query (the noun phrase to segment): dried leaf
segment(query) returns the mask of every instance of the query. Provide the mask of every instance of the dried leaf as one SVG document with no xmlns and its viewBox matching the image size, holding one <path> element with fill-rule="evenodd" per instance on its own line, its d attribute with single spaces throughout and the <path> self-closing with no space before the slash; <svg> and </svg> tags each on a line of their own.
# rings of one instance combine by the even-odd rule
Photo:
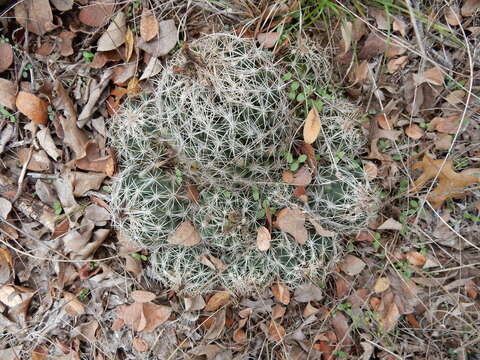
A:
<svg viewBox="0 0 480 360">
<path fill-rule="evenodd" d="M 376 229 L 379 230 L 391 230 L 400 231 L 403 229 L 403 225 L 394 219 L 393 218 L 389 218 Z"/>
<path fill-rule="evenodd" d="M 312 218 L 308 218 L 309 222 L 313 225 L 317 234 L 324 237 L 333 237 L 337 235 L 335 232 L 324 229 L 317 221 Z"/>
<path fill-rule="evenodd" d="M 0 73 L 6 70 L 12 65 L 13 61 L 13 53 L 12 46 L 8 43 L 0 43 Z"/>
<path fill-rule="evenodd" d="M 167 241 L 168 243 L 176 245 L 180 245 L 189 247 L 190 246 L 194 246 L 200 243 L 201 240 L 200 235 L 193 225 L 192 225 L 190 221 L 184 221 L 172 234 L 168 236 Z"/>
<path fill-rule="evenodd" d="M 84 196 L 87 191 L 91 190 L 98 190 L 102 184 L 107 174 L 88 172 L 90 173 L 80 172 L 71 172 L 70 176 L 69 178 L 73 187 L 73 192 L 74 196 L 79 197 Z"/>
<path fill-rule="evenodd" d="M 145 317 L 146 321 L 145 327 L 143 328 L 142 332 L 152 332 L 159 326 L 169 319 L 171 314 L 172 310 L 169 306 L 153 304 L 154 303 L 143 303 L 143 313 Z"/>
<path fill-rule="evenodd" d="M 269 231 L 266 227 L 262 226 L 260 226 L 257 230 L 257 236 L 256 241 L 257 247 L 259 251 L 264 252 L 270 249 L 271 243 L 270 245 L 271 240 L 271 236 Z"/>
<path fill-rule="evenodd" d="M 337 311 L 330 321 L 334 329 L 339 342 L 344 345 L 348 345 L 352 344 L 352 340 L 350 336 L 350 328 L 348 324 L 347 318 L 346 318 L 341 311 Z"/>
<path fill-rule="evenodd" d="M 16 104 L 16 96 L 17 88 L 15 84 L 11 81 L 1 78 L 0 79 L 0 105 L 4 106 L 11 110 L 15 111 L 16 109 L 15 102 Z"/>
<path fill-rule="evenodd" d="M 4 219 L 7 219 L 8 215 L 12 209 L 12 205 L 10 201 L 2 197 L 0 197 L 0 217 Z"/>
<path fill-rule="evenodd" d="M 444 75 L 442 71 L 439 67 L 435 66 L 425 71 L 421 74 L 415 75 L 414 78 L 417 85 L 419 85 L 425 82 L 435 85 L 439 86 L 443 85 L 444 79 Z"/>
<path fill-rule="evenodd" d="M 226 268 L 225 264 L 218 258 L 210 254 L 206 253 L 203 254 L 199 256 L 199 262 L 209 267 L 213 270 L 221 272 L 222 271 Z"/>
<path fill-rule="evenodd" d="M 38 131 L 36 136 L 38 141 L 40 145 L 46 152 L 50 157 L 56 161 L 62 155 L 61 151 L 57 149 L 54 142 L 52 137 L 51 136 L 48 128 L 45 128 Z"/>
<path fill-rule="evenodd" d="M 294 173 L 293 173 L 289 171 L 285 171 L 282 175 L 284 183 L 285 182 L 291 185 L 300 186 L 306 186 L 310 184 L 312 180 L 312 177 L 311 172 L 309 166 L 304 165 Z"/>
<path fill-rule="evenodd" d="M 441 159 L 435 160 L 429 155 L 425 153 L 423 160 L 415 163 L 413 166 L 413 170 L 421 169 L 423 172 L 421 176 L 413 182 L 413 186 L 410 192 L 415 193 L 421 190 L 427 182 L 437 177 L 438 183 L 434 190 L 428 195 L 427 200 L 431 202 L 433 207 L 436 209 L 440 208 L 445 200 L 449 198 L 461 198 L 465 196 L 466 192 L 465 188 L 469 186 L 480 182 L 480 170 L 476 169 L 467 169 L 457 173 L 453 168 L 453 160 L 447 160 L 440 172 L 440 167 L 445 161 Z"/>
<path fill-rule="evenodd" d="M 369 181 L 373 180 L 377 177 L 378 173 L 378 168 L 375 163 L 374 163 L 370 161 L 365 161 L 364 166 L 364 171 L 367 176 L 367 178 Z"/>
<path fill-rule="evenodd" d="M 18 159 L 23 166 L 28 160 L 27 170 L 42 172 L 50 170 L 51 168 L 51 162 L 48 156 L 44 150 L 34 151 L 32 153 L 30 160 L 28 161 L 30 150 L 31 149 L 24 148 L 19 150 L 18 155 Z"/>
<path fill-rule="evenodd" d="M 429 125 L 428 130 L 435 130 L 441 133 L 450 134 L 456 134 L 458 130 L 460 123 L 460 119 L 458 115 L 453 115 L 445 118 L 443 117 L 437 117 L 433 118 Z"/>
<path fill-rule="evenodd" d="M 159 34 L 157 38 L 151 41 L 147 42 L 140 38 L 137 42 L 138 48 L 143 50 L 151 55 L 156 58 L 162 56 L 166 55 L 171 50 L 175 47 L 178 41 L 178 32 L 177 28 L 173 19 L 161 21 L 159 23 Z"/>
<path fill-rule="evenodd" d="M 367 38 L 359 54 L 359 59 L 362 60 L 369 59 L 382 54 L 386 51 L 387 45 L 384 38 L 378 35 L 374 32 L 371 32 Z"/>
<path fill-rule="evenodd" d="M 214 319 L 214 323 L 210 326 L 206 334 L 205 335 L 205 339 L 210 340 L 214 340 L 220 337 L 223 332 L 225 328 L 226 320 L 226 309 L 222 308 L 216 315 L 213 319 Z"/>
<path fill-rule="evenodd" d="M 123 12 L 119 12 L 99 39 L 97 45 L 97 51 L 107 51 L 111 50 L 116 49 L 121 45 L 125 43 L 125 36 L 127 28 L 126 25 L 126 16 Z"/>
<path fill-rule="evenodd" d="M 30 93 L 24 91 L 20 91 L 17 96 L 16 101 L 16 106 L 20 112 L 34 122 L 38 124 L 46 125 L 48 120 L 48 105 L 45 101 L 34 95 Z"/>
<path fill-rule="evenodd" d="M 452 136 L 447 134 L 439 133 L 440 134 L 436 134 L 434 145 L 436 150 L 446 150 L 450 149 L 453 140 Z"/>
<path fill-rule="evenodd" d="M 401 35 L 405 37 L 407 33 L 408 25 L 396 17 L 394 17 L 393 20 L 393 31 L 396 32 L 400 32 Z"/>
<path fill-rule="evenodd" d="M 115 169 L 115 160 L 111 151 L 109 151 L 107 156 L 101 156 L 100 151 L 98 144 L 94 141 L 89 141 L 86 145 L 86 155 L 83 157 L 74 161 L 76 167 L 83 170 L 102 172 L 109 176 L 113 176 Z"/>
<path fill-rule="evenodd" d="M 283 326 L 272 320 L 269 325 L 268 329 L 268 333 L 272 338 L 274 341 L 278 343 L 282 341 L 286 333 L 285 328 L 284 330 Z"/>
<path fill-rule="evenodd" d="M 155 57 L 152 56 L 149 61 L 145 69 L 140 78 L 140 80 L 144 80 L 156 75 L 162 70 L 162 67 L 159 59 Z"/>
<path fill-rule="evenodd" d="M 303 317 L 307 318 L 313 315 L 318 313 L 320 310 L 312 305 L 308 302 L 304 309 L 303 313 Z"/>
<path fill-rule="evenodd" d="M 223 352 L 223 348 L 218 345 L 214 344 L 209 344 L 205 345 L 201 345 L 197 346 L 188 352 L 191 354 L 197 356 L 201 356 L 205 355 L 207 360 L 215 360 L 217 355 Z"/>
<path fill-rule="evenodd" d="M 230 295 L 231 294 L 226 291 L 218 291 L 210 297 L 204 310 L 208 312 L 210 312 L 218 310 L 219 308 L 224 306 L 230 303 Z"/>
<path fill-rule="evenodd" d="M 456 105 L 462 103 L 466 95 L 466 93 L 464 90 L 460 89 L 452 91 L 446 98 L 447 102 L 453 105 Z"/>
<path fill-rule="evenodd" d="M 132 30 L 129 28 L 127 28 L 127 30 L 125 34 L 125 61 L 128 62 L 129 62 L 131 57 L 133 53 L 134 45 L 134 36 Z"/>
<path fill-rule="evenodd" d="M 272 313 L 272 320 L 275 320 L 283 317 L 286 311 L 286 307 L 278 304 L 274 306 Z"/>
<path fill-rule="evenodd" d="M 67 117 L 60 116 L 60 121 L 64 134 L 63 142 L 74 151 L 76 158 L 81 158 L 85 156 L 86 152 L 86 147 L 88 140 L 87 136 L 77 127 L 77 115 L 72 101 L 63 87 L 62 83 L 56 79 L 54 88 L 57 96 L 54 97 L 54 105 L 57 110 L 64 110 L 65 116 Z"/>
<path fill-rule="evenodd" d="M 365 80 L 367 79 L 369 71 L 369 65 L 368 61 L 364 60 L 359 63 L 356 65 L 354 75 L 355 76 L 354 81 L 352 85 L 359 84 L 360 84 Z"/>
<path fill-rule="evenodd" d="M 80 9 L 79 15 L 79 19 L 83 24 L 94 27 L 102 27 L 108 23 L 113 13 L 115 5 L 115 0 L 99 0 L 92 2 L 87 6 Z"/>
<path fill-rule="evenodd" d="M 67 11 L 72 9 L 74 0 L 50 0 L 51 2 L 58 11 Z"/>
<path fill-rule="evenodd" d="M 74 51 L 72 47 L 72 42 L 76 35 L 74 32 L 68 31 L 63 31 L 58 35 L 61 40 L 60 48 L 60 52 L 61 56 L 69 56 L 74 54 Z"/>
<path fill-rule="evenodd" d="M 389 73 L 393 73 L 399 70 L 404 68 L 408 62 L 408 56 L 405 55 L 400 57 L 391 59 L 387 64 L 387 68 Z"/>
<path fill-rule="evenodd" d="M 153 11 L 148 9 L 144 8 L 141 15 L 140 26 L 140 34 L 142 39 L 146 42 L 150 41 L 158 35 L 159 31 L 159 24 Z"/>
<path fill-rule="evenodd" d="M 16 21 L 23 27 L 29 31 L 37 35 L 43 35 L 56 27 L 53 23 L 53 16 L 50 5 L 49 0 L 24 0 L 16 4 L 14 10 Z"/>
<path fill-rule="evenodd" d="M 426 260 L 425 256 L 416 251 L 410 251 L 405 254 L 405 255 L 408 261 L 413 265 L 421 267 L 422 266 L 425 264 Z"/>
<path fill-rule="evenodd" d="M 66 301 L 64 308 L 67 313 L 72 316 L 79 316 L 85 313 L 85 306 L 77 297 L 77 296 L 69 292 L 64 292 L 63 294 Z"/>
<path fill-rule="evenodd" d="M 448 6 L 445 10 L 445 18 L 448 24 L 452 26 L 456 26 L 460 25 L 462 20 L 462 16 L 460 15 L 458 7 L 454 7 Z"/>
<path fill-rule="evenodd" d="M 247 335 L 245 331 L 241 328 L 238 328 L 234 330 L 232 338 L 237 343 L 242 343 L 246 342 L 247 338 Z"/>
<path fill-rule="evenodd" d="M 390 25 L 391 21 L 388 19 L 387 14 L 385 10 L 379 9 L 375 9 L 374 7 L 371 12 L 373 17 L 375 18 L 377 24 L 377 28 L 381 30 L 390 30 Z"/>
<path fill-rule="evenodd" d="M 319 114 L 316 106 L 313 105 L 306 118 L 303 129 L 303 135 L 305 143 L 312 144 L 317 138 L 319 134 L 321 127 L 320 115 Z"/>
<path fill-rule="evenodd" d="M 351 276 L 357 275 L 362 272 L 364 268 L 367 265 L 362 260 L 357 257 L 353 255 L 347 255 L 339 265 L 340 269 L 347 274 Z"/>
<path fill-rule="evenodd" d="M 272 285 L 271 289 L 274 296 L 279 302 L 287 306 L 290 302 L 290 294 L 288 288 L 288 287 L 281 283 L 277 283 Z"/>
<path fill-rule="evenodd" d="M 342 50 L 343 50 L 340 55 L 341 56 L 346 54 L 350 49 L 352 40 L 353 28 L 353 24 L 350 22 L 346 22 L 341 25 L 342 42 L 343 40 L 342 46 Z"/>
<path fill-rule="evenodd" d="M 461 9 L 461 15 L 467 17 L 473 16 L 474 14 L 480 10 L 480 0 L 466 0 L 463 5 Z"/>
<path fill-rule="evenodd" d="M 280 36 L 280 32 L 270 32 L 268 33 L 260 33 L 257 35 L 257 39 L 259 42 L 261 47 L 269 48 L 273 48 L 277 42 Z"/>
<path fill-rule="evenodd" d="M 398 308 L 395 302 L 392 301 L 384 305 L 382 304 L 384 307 L 384 309 L 381 313 L 380 321 L 380 325 L 382 329 L 384 332 L 388 332 L 393 331 L 400 317 L 400 313 Z"/>
<path fill-rule="evenodd" d="M 145 303 L 153 301 L 156 297 L 157 296 L 153 293 L 148 291 L 136 290 L 131 293 L 131 296 L 134 301 L 138 303 Z"/>
<path fill-rule="evenodd" d="M 312 283 L 308 282 L 310 283 L 305 283 L 299 286 L 295 289 L 294 296 L 294 300 L 298 302 L 304 302 L 319 301 L 323 298 L 323 294 L 321 289 L 317 286 Z"/>
<path fill-rule="evenodd" d="M 202 296 L 198 295 L 192 298 L 186 297 L 184 299 L 185 307 L 185 311 L 197 311 L 201 310 L 205 308 L 206 304 Z"/>
<path fill-rule="evenodd" d="M 377 293 L 381 293 L 389 289 L 390 287 L 390 282 L 388 278 L 386 277 L 380 277 L 382 278 L 378 278 L 374 286 L 374 291 Z"/>
<path fill-rule="evenodd" d="M 143 339 L 139 337 L 135 337 L 132 342 L 132 346 L 137 350 L 140 352 L 144 352 L 148 350 L 149 348 L 149 344 Z"/>
<path fill-rule="evenodd" d="M 305 225 L 305 215 L 299 210 L 293 210 L 285 208 L 278 212 L 275 224 L 279 229 L 288 233 L 293 236 L 296 242 L 301 245 L 305 244 L 308 239 L 308 232 L 304 225 Z"/>
</svg>

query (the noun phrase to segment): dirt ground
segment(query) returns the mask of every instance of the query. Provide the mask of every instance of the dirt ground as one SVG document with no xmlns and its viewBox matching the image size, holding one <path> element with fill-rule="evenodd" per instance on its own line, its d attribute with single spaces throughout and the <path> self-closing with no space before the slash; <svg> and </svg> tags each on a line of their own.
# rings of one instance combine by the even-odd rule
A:
<svg viewBox="0 0 480 360">
<path fill-rule="evenodd" d="M 27 359 L 387 359 L 480 359 L 480 165 L 480 0 L 280 0 L 276 1 L 226 0 L 23 0 L 0 2 L 0 322 L 0 360 Z M 280 278 L 269 287 L 242 297 L 222 287 L 206 294 L 189 297 L 177 289 L 164 287 L 149 276 L 150 252 L 138 246 L 112 225 L 111 202 L 112 179 L 121 168 L 109 135 L 111 119 L 127 100 L 140 98 L 152 90 L 152 82 L 175 52 L 188 50 L 188 43 L 206 34 L 226 32 L 253 39 L 285 66 L 285 52 L 308 41 L 326 53 L 331 66 L 331 87 L 360 108 L 354 124 L 365 139 L 358 161 L 364 174 L 377 189 L 380 205 L 368 225 L 338 239 L 339 253 L 326 264 L 322 281 L 308 279 L 299 287 L 286 286 Z M 306 96 L 294 94 L 292 104 L 303 104 Z M 218 269 L 212 257 L 201 264 Z M 295 152 L 308 156 L 300 145 Z"/>
</svg>

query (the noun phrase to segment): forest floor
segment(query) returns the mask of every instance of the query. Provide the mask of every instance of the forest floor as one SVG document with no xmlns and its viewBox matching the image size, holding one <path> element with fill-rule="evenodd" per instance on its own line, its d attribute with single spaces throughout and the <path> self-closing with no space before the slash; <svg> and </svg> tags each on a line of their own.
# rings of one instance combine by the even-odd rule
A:
<svg viewBox="0 0 480 360">
<path fill-rule="evenodd" d="M 391 359 L 480 359 L 480 91 L 480 0 L 356 0 L 226 1 L 190 0 L 24 0 L 4 5 L 0 19 L 0 359 L 28 359 Z M 112 226 L 109 203 L 112 180 L 119 166 L 107 135 L 111 118 L 126 99 L 150 91 L 152 78 L 162 71 L 162 66 L 182 44 L 212 32 L 234 32 L 253 39 L 277 56 L 303 38 L 313 41 L 330 55 L 333 86 L 361 108 L 357 125 L 366 137 L 366 147 L 360 150 L 363 171 L 379 190 L 382 205 L 371 224 L 341 239 L 342 252 L 327 268 L 326 280 L 321 288 L 313 284 L 290 289 L 279 280 L 272 287 L 241 299 L 223 288 L 203 296 L 185 297 L 152 281 L 147 274 L 149 252 L 134 245 Z"/>
</svg>

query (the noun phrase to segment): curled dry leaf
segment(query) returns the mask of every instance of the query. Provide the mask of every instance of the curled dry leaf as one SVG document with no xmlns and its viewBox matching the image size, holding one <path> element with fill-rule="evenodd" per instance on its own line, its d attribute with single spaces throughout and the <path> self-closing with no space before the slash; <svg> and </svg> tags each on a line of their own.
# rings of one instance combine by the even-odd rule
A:
<svg viewBox="0 0 480 360">
<path fill-rule="evenodd" d="M 162 70 L 161 61 L 157 58 L 152 56 L 149 61 L 146 67 L 139 80 L 144 80 L 156 75 Z"/>
<path fill-rule="evenodd" d="M 214 340 L 220 337 L 224 330 L 226 322 L 226 309 L 222 308 L 213 318 L 213 324 L 209 327 L 207 332 L 205 335 L 205 339 L 210 340 Z"/>
<path fill-rule="evenodd" d="M 12 65 L 13 61 L 13 53 L 12 46 L 8 43 L 0 43 L 0 72 L 2 72 L 6 70 Z"/>
<path fill-rule="evenodd" d="M 134 47 L 134 36 L 132 30 L 128 27 L 126 32 L 125 35 L 125 61 L 128 62 L 129 62 L 131 57 L 133 53 Z"/>
<path fill-rule="evenodd" d="M 12 208 L 12 205 L 10 201 L 2 197 L 0 197 L 0 217 L 4 219 L 6 219 Z M 1 258 L 3 256 L 1 252 L 0 255 Z"/>
<path fill-rule="evenodd" d="M 262 252 L 267 251 L 271 246 L 271 235 L 269 231 L 266 227 L 262 226 L 260 226 L 257 231 L 257 235 L 256 242 L 258 250 Z"/>
<path fill-rule="evenodd" d="M 408 261 L 409 262 L 413 265 L 421 267 L 422 266 L 425 264 L 426 260 L 425 256 L 420 253 L 416 251 L 410 251 L 405 254 L 405 255 Z"/>
<path fill-rule="evenodd" d="M 324 229 L 317 221 L 312 218 L 308 218 L 309 222 L 313 225 L 317 234 L 321 236 L 328 237 L 333 237 L 337 234 L 335 232 Z"/>
<path fill-rule="evenodd" d="M 399 56 L 401 57 L 391 59 L 387 64 L 387 68 L 389 72 L 389 73 L 393 73 L 399 70 L 404 68 L 408 62 L 408 56 L 404 55 L 406 56 Z"/>
<path fill-rule="evenodd" d="M 301 211 L 297 209 L 293 210 L 285 208 L 278 212 L 275 224 L 279 229 L 288 233 L 293 236 L 296 242 L 301 245 L 305 244 L 308 239 L 308 232 L 304 225 L 305 225 L 305 215 Z"/>
<path fill-rule="evenodd" d="M 11 81 L 1 78 L 0 79 L 0 105 L 4 106 L 11 110 L 16 110 L 16 105 L 15 107 L 16 99 L 17 86 Z"/>
<path fill-rule="evenodd" d="M 109 176 L 113 176 L 115 169 L 115 160 L 113 155 L 110 150 L 106 156 L 100 156 L 100 149 L 96 141 L 89 141 L 86 146 L 86 153 L 85 157 L 75 160 L 75 166 L 80 169 L 93 171 L 102 172 Z"/>
<path fill-rule="evenodd" d="M 74 0 L 50 0 L 56 9 L 63 12 L 63 11 L 67 11 L 72 9 Z"/>
<path fill-rule="evenodd" d="M 313 105 L 306 118 L 303 129 L 303 135 L 305 143 L 312 144 L 317 138 L 319 134 L 321 127 L 320 115 L 319 114 L 316 106 Z"/>
<path fill-rule="evenodd" d="M 168 243 L 176 245 L 180 245 L 189 247 L 190 246 L 194 246 L 200 243 L 201 240 L 200 235 L 193 225 L 192 225 L 190 221 L 184 221 L 172 234 L 168 236 L 167 241 Z"/>
<path fill-rule="evenodd" d="M 460 10 L 456 7 L 448 6 L 445 10 L 445 18 L 448 24 L 452 26 L 457 26 L 461 24 L 462 18 L 462 17 L 458 10 Z"/>
<path fill-rule="evenodd" d="M 99 39 L 97 45 L 97 51 L 107 51 L 111 50 L 116 49 L 121 45 L 125 43 L 125 36 L 127 28 L 126 23 L 126 16 L 123 12 L 119 12 Z"/>
<path fill-rule="evenodd" d="M 339 265 L 340 269 L 347 274 L 351 276 L 357 275 L 362 272 L 364 268 L 367 265 L 362 260 L 357 257 L 353 255 L 347 255 Z"/>
<path fill-rule="evenodd" d="M 381 277 L 379 278 L 378 278 L 374 286 L 374 291 L 377 293 L 381 293 L 389 289 L 390 285 L 390 282 L 388 278 L 386 277 Z"/>
<path fill-rule="evenodd" d="M 159 31 L 159 24 L 153 11 L 148 9 L 144 8 L 141 15 L 140 26 L 140 34 L 142 39 L 146 42 L 150 41 L 158 35 Z"/>
<path fill-rule="evenodd" d="M 268 329 L 268 333 L 272 338 L 274 341 L 278 343 L 282 341 L 286 333 L 286 332 L 283 326 L 276 322 L 272 320 L 269 325 Z"/>
<path fill-rule="evenodd" d="M 403 229 L 403 225 L 394 219 L 393 218 L 389 218 L 376 229 L 379 230 L 391 230 L 400 231 Z"/>
<path fill-rule="evenodd" d="M 148 291 L 138 290 L 136 290 L 131 293 L 131 295 L 132 299 L 136 302 L 141 303 L 145 303 L 153 301 L 156 297 L 157 296 L 153 293 Z"/>
<path fill-rule="evenodd" d="M 105 25 L 109 22 L 115 6 L 115 0 L 97 0 L 95 1 L 91 1 L 88 6 L 81 8 L 79 15 L 79 19 L 83 24 L 94 27 L 101 27 Z"/>
<path fill-rule="evenodd" d="M 50 133 L 48 128 L 44 128 L 37 132 L 36 136 L 38 141 L 40 145 L 52 159 L 57 160 L 62 154 L 62 152 L 56 148 L 56 146 Z"/>
<path fill-rule="evenodd" d="M 272 285 L 271 289 L 274 296 L 279 302 L 287 306 L 290 302 L 290 294 L 288 288 L 288 287 L 281 283 L 276 283 Z"/>
<path fill-rule="evenodd" d="M 403 36 L 405 37 L 407 33 L 408 25 L 396 17 L 394 17 L 393 22 L 393 30 L 394 32 L 398 32 Z"/>
<path fill-rule="evenodd" d="M 138 48 L 139 48 L 156 58 L 162 56 L 166 55 L 171 50 L 175 47 L 178 41 L 178 32 L 177 28 L 173 19 L 161 21 L 159 23 L 159 34 L 157 38 L 151 41 L 147 42 L 140 38 L 137 43 Z"/>
<path fill-rule="evenodd" d="M 210 254 L 206 253 L 203 254 L 199 256 L 199 262 L 209 267 L 213 270 L 215 270 L 221 272 L 226 268 L 225 264 L 218 258 Z"/>
<path fill-rule="evenodd" d="M 270 32 L 266 33 L 260 33 L 257 35 L 257 39 L 261 46 L 267 48 L 273 48 L 277 42 L 280 36 L 280 32 Z"/>
<path fill-rule="evenodd" d="M 380 306 L 379 313 L 380 311 L 380 324 L 381 328 L 384 332 L 388 332 L 393 331 L 400 317 L 400 313 L 398 307 L 394 301 L 388 297 L 384 297 Z"/>
<path fill-rule="evenodd" d="M 48 118 L 48 105 L 45 101 L 34 95 L 30 93 L 24 91 L 20 91 L 17 96 L 16 101 L 16 106 L 19 111 L 35 123 L 44 125 L 47 124 Z"/>
<path fill-rule="evenodd" d="M 344 345 L 348 345 L 352 344 L 352 340 L 350 334 L 350 327 L 347 319 L 342 312 L 338 311 L 331 319 L 331 323 L 334 329 L 336 335 L 339 342 Z"/>
<path fill-rule="evenodd" d="M 231 294 L 226 291 L 218 291 L 210 297 L 208 301 L 204 310 L 208 312 L 210 312 L 218 310 L 219 308 L 224 306 L 230 303 L 230 295 Z"/>
<path fill-rule="evenodd" d="M 71 172 L 69 179 L 73 187 L 74 196 L 84 196 L 87 191 L 92 190 L 98 190 L 103 182 L 106 176 L 106 174 L 90 172 L 89 173 L 81 172 Z"/>
<path fill-rule="evenodd" d="M 35 151 L 34 149 L 31 156 L 29 160 L 29 156 L 31 149 L 23 148 L 18 151 L 18 158 L 21 164 L 23 165 L 28 162 L 27 168 L 28 170 L 41 172 L 51 170 L 51 162 L 47 154 L 44 150 Z"/>
<path fill-rule="evenodd" d="M 420 74 L 414 76 L 416 84 L 419 85 L 425 82 L 435 85 L 439 86 L 443 85 L 444 79 L 444 75 L 442 71 L 439 67 L 435 66 L 425 71 L 421 74 Z"/>
<path fill-rule="evenodd" d="M 359 54 L 359 59 L 362 60 L 369 59 L 384 53 L 387 47 L 386 43 L 384 38 L 378 35 L 374 32 L 371 32 L 367 38 Z"/>
<path fill-rule="evenodd" d="M 340 55 L 341 56 L 346 54 L 350 49 L 352 40 L 353 30 L 353 24 L 350 22 L 346 22 L 342 24 L 341 29 L 342 39 L 343 43 L 342 44 L 342 51 Z"/>
<path fill-rule="evenodd" d="M 24 0 L 16 4 L 14 10 L 16 21 L 23 27 L 29 31 L 37 35 L 43 35 L 56 27 L 53 23 L 53 16 L 49 0 Z"/>
</svg>

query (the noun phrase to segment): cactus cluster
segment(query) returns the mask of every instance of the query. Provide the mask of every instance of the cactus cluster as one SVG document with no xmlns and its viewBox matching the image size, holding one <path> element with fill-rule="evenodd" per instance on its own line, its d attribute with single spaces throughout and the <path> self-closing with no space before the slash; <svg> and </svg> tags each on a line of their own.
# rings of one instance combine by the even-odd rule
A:
<svg viewBox="0 0 480 360">
<path fill-rule="evenodd" d="M 272 54 L 258 47 L 254 41 L 227 34 L 212 34 L 193 42 L 173 57 L 154 84 L 154 91 L 140 99 L 129 101 L 113 120 L 110 137 L 117 151 L 121 170 L 113 183 L 112 204 L 117 227 L 151 252 L 150 276 L 184 293 L 200 293 L 217 286 L 223 286 L 243 294 L 264 286 L 279 278 L 287 284 L 294 284 L 307 277 L 314 278 L 322 274 L 326 259 L 336 251 L 334 239 L 320 236 L 307 221 L 309 240 L 303 245 L 296 244 L 289 235 L 274 227 L 271 233 L 271 249 L 261 253 L 256 246 L 256 230 L 266 223 L 266 208 L 273 214 L 283 208 L 298 209 L 328 229 L 340 234 L 352 231 L 366 221 L 365 205 L 368 200 L 369 188 L 354 158 L 362 142 L 352 125 L 357 109 L 345 100 L 330 94 L 321 107 L 322 131 L 314 146 L 319 156 L 319 167 L 306 193 L 307 201 L 300 201 L 293 194 L 294 187 L 282 182 L 282 171 L 288 168 L 284 154 L 290 152 L 303 120 L 295 116 L 287 97 L 290 81 L 283 76 L 287 70 L 305 87 L 315 84 L 324 88 L 328 61 L 315 50 L 305 54 L 293 53 L 289 62 L 290 70 L 275 62 Z M 200 234 L 201 242 L 191 247 L 169 244 L 167 239 L 184 221 L 189 221 Z M 206 255 L 219 259 L 223 266 L 215 270 L 199 260 Z M 188 190 L 193 188 L 199 193 L 194 198 Z M 325 94 L 315 94 L 319 100 Z"/>
</svg>

